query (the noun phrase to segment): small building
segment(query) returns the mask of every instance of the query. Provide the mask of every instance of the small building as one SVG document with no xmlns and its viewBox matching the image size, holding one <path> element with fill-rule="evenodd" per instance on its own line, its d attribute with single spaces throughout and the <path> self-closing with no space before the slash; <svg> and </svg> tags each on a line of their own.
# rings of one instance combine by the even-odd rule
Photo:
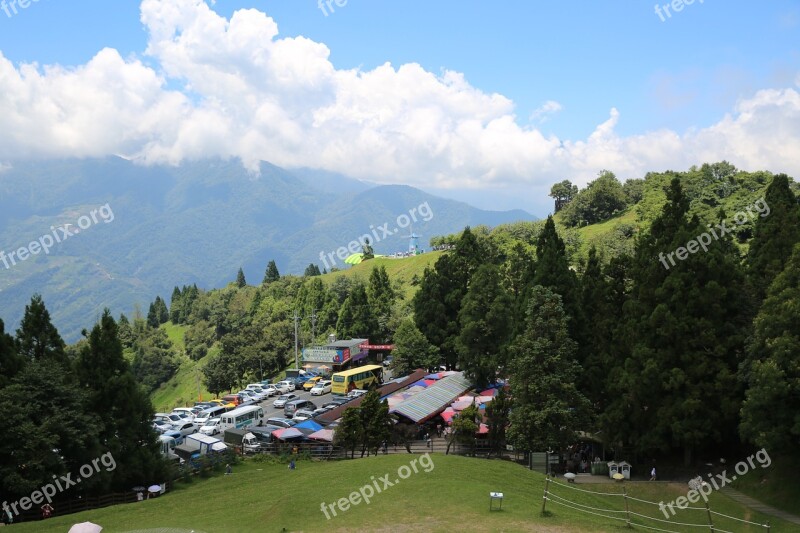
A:
<svg viewBox="0 0 800 533">
<path fill-rule="evenodd" d="M 333 372 L 337 372 L 357 365 L 358 362 L 368 357 L 369 351 L 361 348 L 361 344 L 368 344 L 368 339 L 357 339 L 337 340 L 333 337 L 325 345 L 306 348 L 302 349 L 302 359 L 304 368 L 313 369 L 325 366 Z"/>
</svg>

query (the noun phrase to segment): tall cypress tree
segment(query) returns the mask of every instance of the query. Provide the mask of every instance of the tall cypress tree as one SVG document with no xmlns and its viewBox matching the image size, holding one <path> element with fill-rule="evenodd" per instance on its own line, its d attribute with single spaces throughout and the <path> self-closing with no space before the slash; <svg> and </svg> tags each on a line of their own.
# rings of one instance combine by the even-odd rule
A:
<svg viewBox="0 0 800 533">
<path fill-rule="evenodd" d="M 536 245 L 536 260 L 535 271 L 532 278 L 531 286 L 545 286 L 561 296 L 564 310 L 568 318 L 571 337 L 576 340 L 580 320 L 577 293 L 578 286 L 576 274 L 571 270 L 564 242 L 557 233 L 553 218 L 550 215 L 538 237 Z"/>
<path fill-rule="evenodd" d="M 372 269 L 369 279 L 369 283 L 367 289 L 369 304 L 376 319 L 378 328 L 376 338 L 371 340 L 373 343 L 382 344 L 390 341 L 391 330 L 389 324 L 396 296 L 385 268 L 383 265 Z"/>
<path fill-rule="evenodd" d="M 755 321 L 755 331 L 749 346 L 751 364 L 742 367 L 742 378 L 747 384 L 746 399 L 743 404 L 740 431 L 745 439 L 769 450 L 795 452 L 800 438 L 800 369 L 797 364 L 800 347 L 797 326 L 800 322 L 800 245 L 798 245 L 783 270 L 769 287 L 767 296 Z"/>
<path fill-rule="evenodd" d="M 246 286 L 247 285 L 244 273 L 242 268 L 240 267 L 237 273 L 236 284 L 238 288 L 242 288 Z"/>
<path fill-rule="evenodd" d="M 742 291 L 744 276 L 734 247 L 728 241 L 715 241 L 704 251 L 688 244 L 709 229 L 696 218 L 687 221 L 688 201 L 676 177 L 667 191 L 667 201 L 660 216 L 652 224 L 650 234 L 638 241 L 632 273 L 634 285 L 631 300 L 626 306 L 624 333 L 626 358 L 614 372 L 610 385 L 612 399 L 605 414 L 606 426 L 609 436 L 636 446 L 642 451 L 681 449 L 688 465 L 696 451 L 708 451 L 735 440 L 735 429 L 741 394 L 736 379 L 736 370 L 741 361 L 744 338 L 747 329 L 746 308 Z M 685 258 L 667 269 L 659 259 L 671 251 L 685 247 L 694 253 L 677 252 Z"/>
<path fill-rule="evenodd" d="M 754 288 L 759 303 L 765 297 L 768 286 L 783 269 L 792 253 L 794 245 L 800 242 L 800 206 L 797 199 L 789 187 L 789 178 L 784 174 L 775 175 L 764 196 L 764 200 L 769 209 L 768 214 L 764 213 L 756 220 L 753 239 L 750 244 L 747 260 L 749 279 Z"/>
<path fill-rule="evenodd" d="M 274 260 L 270 260 L 268 264 L 266 269 L 264 278 L 262 283 L 269 283 L 277 281 L 280 279 L 280 274 Z"/>
<path fill-rule="evenodd" d="M 25 362 L 17 353 L 14 345 L 14 341 L 12 337 L 5 333 L 5 327 L 1 318 L 0 320 L 0 389 L 6 386 L 23 367 Z"/>
<path fill-rule="evenodd" d="M 18 354 L 28 361 L 56 362 L 63 365 L 67 363 L 65 352 L 65 343 L 51 321 L 49 313 L 40 295 L 36 294 L 32 298 L 30 304 L 26 306 L 25 312 L 16 336 L 16 349 Z"/>
<path fill-rule="evenodd" d="M 511 326 L 510 315 L 510 299 L 501 286 L 498 268 L 490 263 L 478 268 L 473 275 L 459 314 L 459 322 L 462 329 L 456 341 L 456 348 L 459 355 L 459 366 L 480 388 L 496 381 L 496 374 L 498 370 L 505 367 L 505 353 Z"/>
</svg>

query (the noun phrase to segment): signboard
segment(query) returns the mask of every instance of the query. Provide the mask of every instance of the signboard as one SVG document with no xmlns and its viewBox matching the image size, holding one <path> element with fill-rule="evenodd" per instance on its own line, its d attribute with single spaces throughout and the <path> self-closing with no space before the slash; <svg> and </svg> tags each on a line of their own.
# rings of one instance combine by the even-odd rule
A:
<svg viewBox="0 0 800 533">
<path fill-rule="evenodd" d="M 306 362 L 332 363 L 337 361 L 338 355 L 336 350 L 325 348 L 307 348 L 303 350 L 303 361 Z"/>
<path fill-rule="evenodd" d="M 346 348 L 342 350 L 336 350 L 336 354 L 334 357 L 333 362 L 340 363 L 344 363 L 350 359 L 350 348 Z"/>
<path fill-rule="evenodd" d="M 382 345 L 374 345 L 365 343 L 359 345 L 359 348 L 363 350 L 374 350 L 389 351 L 394 349 L 395 345 L 388 344 Z"/>
</svg>

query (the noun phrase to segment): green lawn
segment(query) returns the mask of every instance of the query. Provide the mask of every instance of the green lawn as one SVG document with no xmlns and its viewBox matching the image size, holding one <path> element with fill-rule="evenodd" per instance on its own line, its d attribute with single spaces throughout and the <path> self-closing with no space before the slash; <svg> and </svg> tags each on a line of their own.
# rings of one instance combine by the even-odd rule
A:
<svg viewBox="0 0 800 533">
<path fill-rule="evenodd" d="M 173 324 L 172 322 L 168 322 L 163 325 L 168 337 L 175 347 L 179 354 L 183 354 L 185 351 L 184 334 L 187 328 L 185 326 Z"/>
<path fill-rule="evenodd" d="M 412 285 L 411 281 L 415 274 L 421 280 L 426 267 L 433 265 L 444 252 L 427 252 L 420 255 L 403 258 L 377 258 L 363 262 L 357 265 L 349 266 L 342 270 L 323 275 L 321 279 L 328 285 L 340 276 L 359 277 L 366 282 L 373 268 L 380 266 L 384 266 L 391 281 L 400 280 L 404 285 L 404 296 L 406 300 L 416 292 L 417 286 Z"/>
<path fill-rule="evenodd" d="M 544 476 L 508 462 L 439 455 L 430 456 L 431 462 L 421 461 L 419 455 L 398 454 L 365 459 L 324 463 L 300 462 L 296 471 L 289 471 L 285 465 L 262 463 L 251 460 L 235 467 L 233 475 L 195 481 L 157 499 L 13 526 L 17 532 L 65 532 L 72 523 L 91 521 L 104 526 L 104 532 L 173 528 L 185 531 L 228 533 L 258 531 L 463 531 L 620 532 L 625 522 L 580 513 L 548 502 L 548 516 L 541 516 Z M 652 501 L 671 500 L 686 493 L 686 486 L 657 483 L 630 483 L 625 485 L 630 496 Z M 598 496 L 551 484 L 552 493 L 588 507 L 624 509 L 623 498 Z M 320 508 L 323 503 L 333 503 L 374 482 L 381 488 L 369 504 L 362 502 L 327 518 Z M 711 494 L 711 509 L 742 518 L 765 520 L 720 494 Z M 717 529 L 748 533 L 764 529 L 715 518 Z M 386 474 L 393 483 L 413 459 L 417 459 L 418 473 L 408 470 L 408 478 L 386 489 L 380 479 Z M 682 511 L 675 520 L 688 523 L 706 524 L 706 512 Z M 655 506 L 630 501 L 630 510 L 652 517 L 663 517 Z M 502 491 L 505 496 L 501 511 L 489 512 L 490 491 Z M 616 484 L 576 485 L 596 491 L 620 493 L 622 487 Z M 776 520 L 772 522 L 771 533 L 796 531 Z M 648 522 L 664 529 L 686 531 L 671 523 Z"/>
<path fill-rule="evenodd" d="M 173 408 L 181 406 L 190 406 L 201 397 L 204 401 L 215 397 L 206 390 L 203 380 L 202 367 L 219 351 L 219 347 L 215 344 L 204 358 L 194 361 L 182 355 L 180 357 L 181 363 L 175 375 L 151 394 L 151 401 L 156 412 L 170 412 Z"/>
<path fill-rule="evenodd" d="M 735 489 L 766 504 L 796 515 L 800 510 L 800 478 L 796 475 L 800 468 L 800 459 L 788 457 L 773 457 L 773 462 L 769 467 L 764 469 L 758 468 L 747 475 L 737 479 L 732 485 Z"/>
</svg>

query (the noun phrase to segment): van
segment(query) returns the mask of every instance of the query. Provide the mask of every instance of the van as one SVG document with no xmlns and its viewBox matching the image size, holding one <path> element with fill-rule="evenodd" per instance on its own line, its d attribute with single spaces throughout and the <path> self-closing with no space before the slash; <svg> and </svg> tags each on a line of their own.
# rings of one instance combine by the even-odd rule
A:
<svg viewBox="0 0 800 533">
<path fill-rule="evenodd" d="M 297 399 L 289 402 L 285 404 L 284 409 L 284 415 L 288 418 L 292 418 L 295 412 L 299 409 L 309 409 L 313 411 L 317 408 L 315 404 L 308 400 L 301 399 Z"/>
<path fill-rule="evenodd" d="M 199 413 L 194 420 L 195 424 L 201 426 L 205 423 L 212 418 L 219 417 L 227 411 L 225 407 L 220 406 L 207 409 Z"/>
</svg>

